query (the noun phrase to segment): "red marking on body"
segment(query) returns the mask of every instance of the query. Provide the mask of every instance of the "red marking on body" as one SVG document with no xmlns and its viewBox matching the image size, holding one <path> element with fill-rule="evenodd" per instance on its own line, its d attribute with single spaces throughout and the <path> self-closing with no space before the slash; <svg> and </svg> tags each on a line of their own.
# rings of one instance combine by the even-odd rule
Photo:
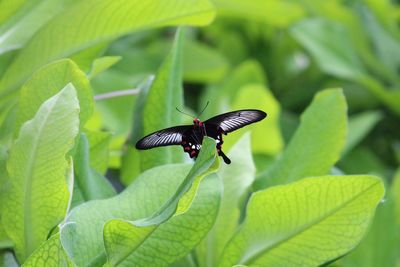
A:
<svg viewBox="0 0 400 267">
<path fill-rule="evenodd" d="M 185 148 L 184 146 L 184 151 L 190 151 L 191 148 L 187 146 Z"/>
<path fill-rule="evenodd" d="M 192 157 L 196 156 L 196 152 L 194 149 L 190 154 L 191 158 Z"/>
<path fill-rule="evenodd" d="M 193 121 L 194 125 L 197 126 L 202 127 L 204 125 L 203 122 L 202 122 L 197 118 L 196 117 Z"/>
</svg>

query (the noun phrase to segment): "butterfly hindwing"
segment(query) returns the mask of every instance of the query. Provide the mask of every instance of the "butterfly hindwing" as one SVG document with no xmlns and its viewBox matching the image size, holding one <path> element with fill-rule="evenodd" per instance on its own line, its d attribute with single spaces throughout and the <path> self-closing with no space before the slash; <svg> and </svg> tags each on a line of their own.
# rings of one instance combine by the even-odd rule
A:
<svg viewBox="0 0 400 267">
<path fill-rule="evenodd" d="M 184 125 L 182 126 L 177 126 L 164 129 L 150 134 L 146 136 L 139 140 L 136 144 L 136 149 L 150 149 L 156 147 L 174 145 L 180 145 L 182 141 L 182 137 L 184 133 L 194 127 L 191 125 Z"/>
<path fill-rule="evenodd" d="M 224 132 L 224 133 L 228 133 L 263 119 L 268 115 L 264 112 L 259 110 L 247 109 L 249 110 L 241 110 L 225 113 L 211 118 L 203 122 L 207 125 L 215 125 L 220 127 Z"/>
</svg>

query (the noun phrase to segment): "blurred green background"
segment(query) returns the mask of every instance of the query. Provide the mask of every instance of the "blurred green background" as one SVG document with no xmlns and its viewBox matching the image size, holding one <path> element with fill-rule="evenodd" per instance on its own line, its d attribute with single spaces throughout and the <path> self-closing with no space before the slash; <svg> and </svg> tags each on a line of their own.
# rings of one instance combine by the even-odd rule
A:
<svg viewBox="0 0 400 267">
<path fill-rule="evenodd" d="M 243 1 L 214 1 L 219 13 L 211 25 L 200 28 L 189 28 L 186 37 L 183 56 L 185 104 L 192 114 L 198 114 L 208 100 L 210 104 L 202 116 L 202 119 L 237 108 L 259 108 L 265 110 L 270 116 L 264 127 L 257 127 L 254 138 L 266 141 L 253 143 L 254 152 L 265 157 L 275 157 L 290 139 L 299 122 L 300 115 L 311 101 L 316 92 L 328 88 L 342 87 L 348 104 L 349 124 L 355 136 L 337 167 L 346 174 L 365 173 L 374 173 L 391 179 L 400 162 L 400 55 L 399 6 L 389 1 Z M 135 87 L 150 75 L 155 73 L 170 49 L 175 29 L 162 29 L 135 33 L 99 48 L 106 50 L 105 55 L 122 57 L 113 67 L 93 78 L 93 86 L 96 94 Z M 130 130 L 135 96 L 95 102 L 97 110 L 101 115 L 102 121 L 92 120 L 93 125 L 99 124 L 118 135 L 126 136 Z M 237 139 L 238 134 L 227 139 L 227 147 Z M 174 116 L 180 116 L 188 122 L 192 120 L 177 112 Z M 118 156 L 113 163 L 115 167 L 119 167 Z"/>
</svg>

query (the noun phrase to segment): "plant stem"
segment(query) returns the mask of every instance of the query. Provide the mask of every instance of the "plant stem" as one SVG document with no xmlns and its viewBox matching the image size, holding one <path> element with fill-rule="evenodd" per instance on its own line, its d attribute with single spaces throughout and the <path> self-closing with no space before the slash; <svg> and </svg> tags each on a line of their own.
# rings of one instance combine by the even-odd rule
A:
<svg viewBox="0 0 400 267">
<path fill-rule="evenodd" d="M 102 94 L 95 95 L 94 98 L 95 101 L 101 100 L 108 99 L 116 97 L 126 96 L 131 95 L 135 95 L 139 93 L 140 92 L 140 88 L 132 88 L 134 89 L 130 89 L 115 91 L 111 92 Z"/>
</svg>

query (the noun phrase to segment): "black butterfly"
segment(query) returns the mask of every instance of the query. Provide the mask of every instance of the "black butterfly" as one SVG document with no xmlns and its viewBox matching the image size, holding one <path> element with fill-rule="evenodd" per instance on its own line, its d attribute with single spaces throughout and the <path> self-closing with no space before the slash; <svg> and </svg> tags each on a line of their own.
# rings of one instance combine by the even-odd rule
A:
<svg viewBox="0 0 400 267">
<path fill-rule="evenodd" d="M 203 122 L 196 118 L 192 121 L 194 125 L 188 125 L 176 126 L 157 131 L 146 136 L 136 143 L 136 148 L 143 150 L 150 149 L 156 147 L 174 145 L 181 145 L 191 158 L 195 158 L 198 156 L 204 136 L 209 136 L 216 140 L 216 146 L 219 156 L 221 156 L 226 164 L 230 164 L 231 160 L 222 152 L 222 148 L 223 140 L 222 135 L 236 130 L 252 123 L 260 121 L 268 115 L 264 111 L 252 109 L 228 112 L 211 118 Z"/>
</svg>

